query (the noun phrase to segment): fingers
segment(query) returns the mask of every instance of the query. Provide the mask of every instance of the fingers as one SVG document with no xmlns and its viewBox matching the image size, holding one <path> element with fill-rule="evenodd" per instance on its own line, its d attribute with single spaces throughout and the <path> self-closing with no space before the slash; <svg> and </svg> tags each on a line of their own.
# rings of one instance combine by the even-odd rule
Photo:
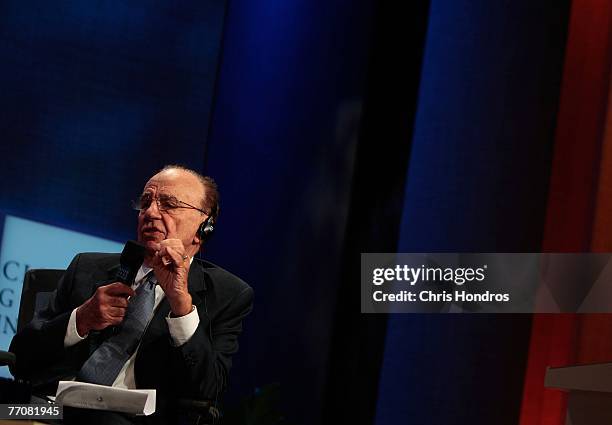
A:
<svg viewBox="0 0 612 425">
<path fill-rule="evenodd" d="M 184 248 L 180 240 L 166 240 L 162 241 L 162 246 L 160 250 L 156 253 L 156 257 L 160 259 L 164 266 L 172 264 L 176 267 L 185 267 Z M 159 261 L 153 263 L 159 264 Z M 168 242 L 164 244 L 163 242 Z"/>
<path fill-rule="evenodd" d="M 165 255 L 162 255 L 162 258 L 170 258 L 175 267 L 184 267 L 183 261 L 183 255 L 181 251 L 181 253 L 177 252 L 177 250 L 171 247 L 167 247 L 169 248 L 165 248 Z"/>
<path fill-rule="evenodd" d="M 86 335 L 92 330 L 101 330 L 109 326 L 118 325 L 122 323 L 125 317 L 130 302 L 128 298 L 135 295 L 134 289 L 120 282 L 115 282 L 110 284 L 98 287 L 93 295 L 77 309 L 77 332 L 82 336 Z"/>
<path fill-rule="evenodd" d="M 160 245 L 160 251 L 164 249 L 165 248 L 172 248 L 176 250 L 177 251 L 182 252 L 184 251 L 184 247 L 182 241 L 179 239 L 173 239 L 167 238 L 169 239 L 162 240 L 159 245 Z"/>
<path fill-rule="evenodd" d="M 133 296 L 135 292 L 131 287 L 121 282 L 115 282 L 110 284 L 99 287 L 98 289 L 103 291 L 106 295 L 120 297 L 126 297 Z"/>
<path fill-rule="evenodd" d="M 97 302 L 97 313 L 99 326 L 119 325 L 122 322 L 129 304 L 128 297 L 134 295 L 134 290 L 130 287 L 120 282 L 116 282 L 111 284 L 99 287 L 94 296 Z"/>
<path fill-rule="evenodd" d="M 114 296 L 108 298 L 108 305 L 112 307 L 114 307 L 126 309 L 128 306 L 129 302 L 127 298 Z"/>
<path fill-rule="evenodd" d="M 78 334 L 85 337 L 91 330 L 102 330 L 109 326 L 121 324 L 125 316 L 127 308 L 108 304 L 105 300 L 115 298 L 114 302 L 121 303 L 127 303 L 126 298 L 114 297 L 108 297 L 104 295 L 104 291 L 97 290 L 95 294 L 77 309 L 76 325 Z"/>
<path fill-rule="evenodd" d="M 107 306 L 105 310 L 109 318 L 116 319 L 120 319 L 120 322 L 124 317 L 127 309 L 119 307 Z"/>
</svg>

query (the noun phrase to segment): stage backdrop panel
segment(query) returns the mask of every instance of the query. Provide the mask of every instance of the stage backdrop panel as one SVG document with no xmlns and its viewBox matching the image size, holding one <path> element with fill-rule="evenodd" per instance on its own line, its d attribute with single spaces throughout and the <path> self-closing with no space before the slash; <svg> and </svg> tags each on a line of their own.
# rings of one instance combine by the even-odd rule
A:
<svg viewBox="0 0 612 425">
<path fill-rule="evenodd" d="M 5 212 L 120 241 L 134 235 L 136 216 L 130 212 L 130 200 L 137 195 L 152 172 L 167 163 L 176 161 L 201 170 L 203 165 L 225 8 L 224 0 L 135 2 L 62 0 L 54 2 L 9 0 L 3 2 L 0 15 L 0 88 L 1 180 L 0 207 Z"/>
</svg>

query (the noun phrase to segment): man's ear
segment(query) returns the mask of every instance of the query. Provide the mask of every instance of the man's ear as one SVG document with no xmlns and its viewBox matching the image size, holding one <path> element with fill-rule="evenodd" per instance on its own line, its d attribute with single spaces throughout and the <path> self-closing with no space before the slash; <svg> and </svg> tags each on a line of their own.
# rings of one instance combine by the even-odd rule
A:
<svg viewBox="0 0 612 425">
<path fill-rule="evenodd" d="M 202 231 L 203 227 L 202 224 L 204 223 L 200 223 L 198 227 L 193 238 L 192 243 L 194 245 L 199 245 L 201 246 L 203 241 L 202 240 Z"/>
</svg>

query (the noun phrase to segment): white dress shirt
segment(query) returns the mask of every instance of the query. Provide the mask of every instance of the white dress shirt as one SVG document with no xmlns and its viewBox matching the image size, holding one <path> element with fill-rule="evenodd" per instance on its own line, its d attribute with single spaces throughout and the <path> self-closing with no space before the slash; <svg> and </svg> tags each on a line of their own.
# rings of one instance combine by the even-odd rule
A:
<svg viewBox="0 0 612 425">
<path fill-rule="evenodd" d="M 173 318 L 169 314 L 166 318 L 171 338 L 175 346 L 180 346 L 187 342 L 194 334 L 199 324 L 199 317 L 195 305 L 191 312 L 185 316 Z M 122 388 L 135 389 L 134 365 L 140 344 L 139 344 L 136 350 L 124 365 L 114 382 L 112 386 Z M 64 340 L 64 347 L 70 347 L 87 338 L 87 336 L 82 337 L 78 334 L 76 324 L 76 307 L 72 312 L 69 320 Z M 145 277 L 152 269 L 143 264 L 137 273 L 132 289 L 136 290 L 142 283 Z M 162 300 L 166 295 L 160 286 L 156 284 L 155 291 L 155 296 L 154 313 Z M 190 262 L 194 261 L 192 256 Z"/>
</svg>

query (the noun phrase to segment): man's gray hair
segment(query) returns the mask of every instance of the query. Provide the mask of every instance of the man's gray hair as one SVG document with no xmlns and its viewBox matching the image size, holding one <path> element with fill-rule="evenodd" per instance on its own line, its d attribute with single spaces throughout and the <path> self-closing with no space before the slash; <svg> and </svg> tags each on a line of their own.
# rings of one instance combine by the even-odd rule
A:
<svg viewBox="0 0 612 425">
<path fill-rule="evenodd" d="M 204 198 L 202 201 L 202 209 L 206 211 L 216 221 L 219 214 L 219 194 L 217 184 L 211 177 L 205 176 L 195 170 L 179 164 L 170 164 L 164 166 L 159 172 L 178 169 L 192 175 L 198 179 L 204 188 Z"/>
</svg>

